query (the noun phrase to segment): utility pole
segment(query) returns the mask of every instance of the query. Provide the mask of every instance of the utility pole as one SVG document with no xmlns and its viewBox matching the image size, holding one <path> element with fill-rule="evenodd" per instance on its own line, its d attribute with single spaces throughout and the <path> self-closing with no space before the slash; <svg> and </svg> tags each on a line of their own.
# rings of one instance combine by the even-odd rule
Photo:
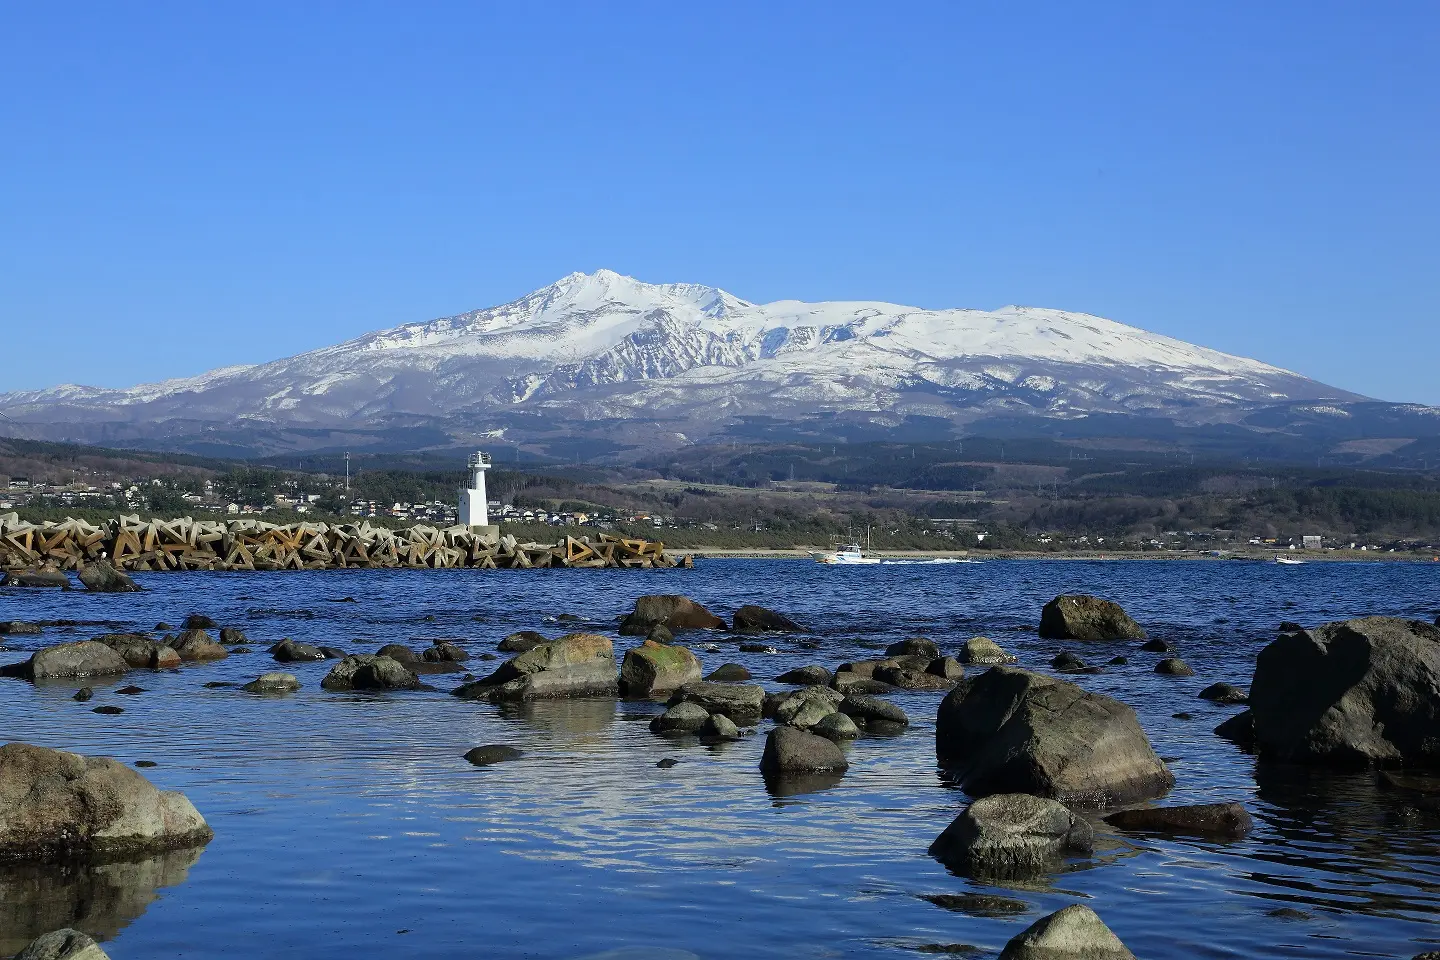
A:
<svg viewBox="0 0 1440 960">
<path fill-rule="evenodd" d="M 348 450 L 345 455 L 345 488 L 348 502 L 351 490 L 350 477 L 350 462 L 351 456 Z"/>
</svg>

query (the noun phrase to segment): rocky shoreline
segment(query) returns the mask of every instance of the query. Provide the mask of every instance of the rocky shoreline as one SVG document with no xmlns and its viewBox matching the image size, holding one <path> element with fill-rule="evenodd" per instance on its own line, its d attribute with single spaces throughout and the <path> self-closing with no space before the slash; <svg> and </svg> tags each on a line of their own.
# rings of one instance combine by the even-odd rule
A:
<svg viewBox="0 0 1440 960">
<path fill-rule="evenodd" d="M 904 735 L 911 718 L 886 695 L 901 692 L 938 697 L 935 761 L 973 800 L 948 826 L 939 825 L 928 854 L 960 875 L 1013 881 L 1044 877 L 1092 855 L 1095 823 L 1132 833 L 1236 838 L 1250 831 L 1251 818 L 1242 801 L 1157 806 L 1177 781 L 1126 703 L 1085 689 L 1077 679 L 1103 670 L 1073 652 L 1122 644 L 1157 656 L 1156 673 L 1189 676 L 1172 643 L 1148 635 L 1119 605 L 1095 596 L 1059 595 L 1040 611 L 1038 634 L 1074 647 L 1049 664 L 1061 677 L 1041 672 L 983 636 L 957 643 L 920 636 L 892 643 L 875 659 L 795 667 L 772 679 L 790 690 L 769 691 L 735 663 L 706 674 L 690 641 L 709 653 L 722 633 L 757 651 L 805 628 L 783 613 L 746 603 L 727 621 L 686 596 L 654 595 L 639 598 L 615 631 L 640 641 L 619 656 L 610 636 L 580 630 L 553 639 L 526 630 L 499 641 L 498 652 L 514 654 L 481 677 L 465 671 L 474 654 L 459 644 L 437 640 L 421 651 L 394 642 L 366 654 L 281 640 L 267 649 L 277 663 L 334 660 L 320 687 L 340 697 L 352 691 L 422 691 L 447 674 L 465 674 L 451 692 L 461 700 L 497 703 L 600 697 L 664 702 L 649 728 L 657 738 L 717 743 L 764 734 L 759 775 L 777 797 L 823 788 L 841 781 L 853 767 L 846 745 L 860 738 Z M 1336 768 L 1400 768 L 1396 776 L 1425 780 L 1440 762 L 1440 628 L 1417 620 L 1370 616 L 1308 628 L 1287 621 L 1260 655 L 1248 688 L 1217 681 L 1198 696 L 1241 709 L 1215 731 L 1269 762 Z M 149 855 L 210 840 L 210 827 L 184 796 L 162 793 L 136 772 L 112 761 L 11 743 L 0 750 L 0 859 L 21 861 Z M 193 614 L 179 630 L 166 627 L 41 647 L 2 671 L 20 680 L 72 682 L 213 662 L 247 650 L 245 631 Z M 1076 904 L 1042 918 L 1009 941 L 1001 958 L 1080 960 L 1133 956 L 1093 910 Z M 59 929 L 20 955 L 93 960 L 105 954 L 81 934 Z M 243 685 L 248 694 L 284 697 L 301 687 L 295 675 L 272 670 Z M 524 761 L 524 752 L 505 744 L 481 744 L 456 757 L 477 766 Z M 33 636 L 44 627 L 17 621 L 0 625 L 5 635 Z"/>
</svg>

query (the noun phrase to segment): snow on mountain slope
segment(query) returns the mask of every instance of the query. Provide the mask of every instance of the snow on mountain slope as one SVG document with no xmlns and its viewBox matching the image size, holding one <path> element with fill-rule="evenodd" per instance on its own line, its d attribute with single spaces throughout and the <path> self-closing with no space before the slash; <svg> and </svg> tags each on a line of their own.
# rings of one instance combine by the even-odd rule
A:
<svg viewBox="0 0 1440 960">
<path fill-rule="evenodd" d="M 726 416 L 803 416 L 819 412 L 920 413 L 962 422 L 998 412 L 1069 418 L 1099 412 L 1162 413 L 1196 419 L 1225 419 L 1236 409 L 1279 400 L 1359 399 L 1280 368 L 1192 345 L 1102 318 L 1056 310 L 1011 306 L 995 310 L 927 310 L 878 302 L 750 303 L 716 288 L 693 284 L 648 284 L 602 269 L 594 274 L 576 273 L 508 304 L 423 323 L 407 324 L 271 363 L 218 369 L 199 376 L 117 390 L 71 386 L 0 395 L 0 412 L 20 423 L 235 421 L 311 426 L 381 422 L 396 417 L 483 419 L 525 410 L 567 420 L 674 418 L 694 420 L 694 429 L 720 429 Z"/>
</svg>

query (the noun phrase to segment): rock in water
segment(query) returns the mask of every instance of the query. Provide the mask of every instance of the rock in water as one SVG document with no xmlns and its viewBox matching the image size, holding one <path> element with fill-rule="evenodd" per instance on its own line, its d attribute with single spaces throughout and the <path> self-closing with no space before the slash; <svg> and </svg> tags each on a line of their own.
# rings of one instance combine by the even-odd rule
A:
<svg viewBox="0 0 1440 960">
<path fill-rule="evenodd" d="M 122 856 L 139 855 L 208 842 L 214 834 L 189 801 L 180 793 L 160 791 L 141 775 L 109 758 L 89 757 L 12 742 L 0 748 L 0 859 L 48 860 L 87 855 Z"/>
<path fill-rule="evenodd" d="M 30 943 L 13 960 L 109 960 L 108 955 L 87 934 L 67 928 L 41 936 Z"/>
<path fill-rule="evenodd" d="M 1145 638 L 1145 631 L 1116 603 L 1092 596 L 1075 594 L 1060 596 L 1046 604 L 1042 611 L 1039 633 L 1041 637 L 1052 639 L 1070 639 L 1086 641 L 1101 641 Z"/>
<path fill-rule="evenodd" d="M 402 644 L 386 644 L 376 651 L 376 656 L 387 657 L 403 664 L 411 664 L 419 662 L 420 658 L 414 650 Z"/>
<path fill-rule="evenodd" d="M 219 628 L 219 624 L 209 616 L 192 612 L 183 623 L 184 629 L 191 630 L 210 630 Z"/>
<path fill-rule="evenodd" d="M 0 586 L 32 588 L 56 588 L 64 590 L 72 589 L 67 575 L 58 571 L 45 571 L 16 572 L 0 575 Z"/>
<path fill-rule="evenodd" d="M 1089 855 L 1093 850 L 1093 832 L 1088 822 L 1057 801 L 1024 794 L 996 794 L 975 801 L 951 823 L 930 846 L 928 854 L 960 872 L 993 876 L 1018 876 L 1056 868 L 1066 855 Z"/>
<path fill-rule="evenodd" d="M 687 683 L 700 680 L 702 675 L 701 663 L 694 653 L 684 647 L 661 644 L 647 639 L 642 646 L 627 651 L 621 664 L 619 676 L 619 693 L 629 697 L 651 697 L 663 694 L 667 695 Z"/>
<path fill-rule="evenodd" d="M 298 679 L 292 674 L 280 672 L 271 672 L 260 675 L 257 679 L 245 684 L 242 689 L 248 692 L 274 694 L 294 692 L 302 688 Z"/>
<path fill-rule="evenodd" d="M 875 734 L 896 734 L 904 731 L 909 726 L 909 717 L 902 708 L 878 697 L 848 692 L 838 706 L 839 711 L 850 717 L 857 727 L 867 732 Z"/>
<path fill-rule="evenodd" d="M 776 723 L 795 727 L 804 730 L 809 729 L 831 714 L 837 712 L 838 704 L 844 698 L 842 694 L 827 687 L 812 686 L 782 696 L 772 712 Z"/>
<path fill-rule="evenodd" d="M 81 567 L 78 573 L 79 578 L 86 589 L 95 592 L 138 592 L 142 589 L 127 575 L 118 570 L 106 560 L 98 560 Z"/>
<path fill-rule="evenodd" d="M 651 640 L 657 643 L 669 645 L 674 642 L 674 633 L 662 624 L 658 624 L 651 628 L 647 635 L 647 639 Z"/>
<path fill-rule="evenodd" d="M 671 698 L 668 705 L 673 706 L 683 702 L 696 703 L 708 713 L 719 713 L 728 717 L 739 726 L 750 726 L 761 720 L 764 697 L 764 689 L 755 685 L 720 684 L 703 681 L 698 681 L 682 686 Z"/>
<path fill-rule="evenodd" d="M 78 641 L 48 647 L 33 653 L 29 660 L 7 666 L 3 671 L 4 675 L 21 677 L 25 679 L 72 678 L 125 674 L 131 668 L 126 659 L 106 644 L 95 641 Z"/>
<path fill-rule="evenodd" d="M 178 652 L 166 645 L 137 634 L 110 634 L 97 637 L 96 641 L 111 647 L 117 653 L 133 668 L 169 669 L 176 667 L 182 662 Z"/>
<path fill-rule="evenodd" d="M 615 696 L 618 687 L 613 645 L 609 638 L 595 634 L 575 633 L 535 647 L 508 660 L 489 676 L 457 688 L 452 694 L 467 699 L 484 699 L 494 701 L 512 701 L 581 696 Z"/>
<path fill-rule="evenodd" d="M 248 643 L 248 641 L 242 629 L 231 627 L 225 627 L 219 630 L 219 642 L 228 645 L 242 645 Z"/>
<path fill-rule="evenodd" d="M 773 729 L 768 735 L 760 766 L 762 772 L 772 775 L 799 773 L 843 773 L 849 766 L 843 752 L 835 743 L 825 738 L 790 727 L 783 726 Z"/>
<path fill-rule="evenodd" d="M 1130 706 L 1062 680 L 1003 665 L 963 682 L 942 701 L 937 717 L 936 746 L 940 762 L 958 773 L 960 785 L 974 797 L 997 793 L 1026 793 L 1072 803 L 1102 806 L 1134 802 L 1164 795 L 1174 783 L 1173 776 L 1155 754 Z"/>
<path fill-rule="evenodd" d="M 1154 669 L 1155 673 L 1164 675 L 1184 677 L 1194 676 L 1194 671 L 1182 660 L 1178 658 L 1167 658 L 1158 662 Z"/>
<path fill-rule="evenodd" d="M 711 714 L 697 732 L 703 737 L 724 740 L 734 740 L 739 738 L 740 734 L 737 726 L 727 717 L 721 714 Z"/>
<path fill-rule="evenodd" d="M 887 657 L 901 657 L 910 656 L 923 657 L 927 663 L 941 656 L 938 646 L 930 639 L 923 637 L 914 637 L 888 645 L 885 651 Z"/>
<path fill-rule="evenodd" d="M 1005 651 L 991 639 L 978 635 L 966 641 L 957 658 L 961 664 L 986 665 L 995 665 L 1016 663 L 1016 658 Z"/>
<path fill-rule="evenodd" d="M 1043 918 L 1009 941 L 998 960 L 1137 960 L 1134 956 L 1090 907 L 1075 904 Z"/>
<path fill-rule="evenodd" d="M 742 665 L 733 663 L 726 663 L 717 668 L 703 679 L 712 682 L 725 682 L 734 683 L 747 681 L 753 678 L 750 671 Z"/>
<path fill-rule="evenodd" d="M 1213 731 L 1217 736 L 1235 743 L 1248 751 L 1255 746 L 1255 734 L 1252 710 L 1247 709 L 1219 724 Z"/>
<path fill-rule="evenodd" d="M 957 681 L 965 675 L 964 667 L 959 660 L 953 657 L 942 657 L 932 660 L 927 666 L 925 672 L 948 680 Z"/>
<path fill-rule="evenodd" d="M 1148 640 L 1141 646 L 1141 650 L 1148 652 L 1156 652 L 1169 653 L 1174 652 L 1175 648 L 1171 642 L 1163 639 L 1156 638 Z"/>
<path fill-rule="evenodd" d="M 432 646 L 421 653 L 421 660 L 430 663 L 457 663 L 468 659 L 470 655 L 468 651 L 454 643 L 438 640 L 433 642 Z"/>
<path fill-rule="evenodd" d="M 43 628 L 39 625 L 21 621 L 0 622 L 0 635 L 39 635 L 43 633 Z"/>
<path fill-rule="evenodd" d="M 670 707 L 662 714 L 652 719 L 649 726 L 652 732 L 663 735 L 698 733 L 708 722 L 711 716 L 701 705 L 688 702 L 681 702 Z"/>
<path fill-rule="evenodd" d="M 745 605 L 738 609 L 732 619 L 732 628 L 734 632 L 741 633 L 789 632 L 804 632 L 804 628 L 783 615 L 757 605 Z"/>
<path fill-rule="evenodd" d="M 510 634 L 498 644 L 497 649 L 501 652 L 525 652 L 545 643 L 549 642 L 547 638 L 538 632 L 526 630 Z"/>
<path fill-rule="evenodd" d="M 485 745 L 473 748 L 464 755 L 464 759 L 476 766 L 487 766 L 497 763 L 516 760 L 525 756 L 522 750 L 506 745 Z"/>
<path fill-rule="evenodd" d="M 1440 765 L 1440 629 L 1422 622 L 1388 617 L 1367 617 L 1281 635 L 1258 655 L 1250 696 L 1255 742 L 1261 755 L 1276 760 L 1341 765 L 1387 764 Z"/>
<path fill-rule="evenodd" d="M 323 650 L 316 646 L 296 642 L 289 639 L 284 639 L 271 650 L 272 657 L 278 662 L 283 663 L 314 661 L 319 661 L 327 658 Z"/>
<path fill-rule="evenodd" d="M 1237 838 L 1247 835 L 1253 827 L 1253 821 L 1241 803 L 1224 803 L 1146 808 L 1121 811 L 1104 817 L 1106 822 L 1123 830 L 1135 830 L 1206 837 Z"/>
<path fill-rule="evenodd" d="M 1211 702 L 1227 705 L 1248 704 L 1248 691 L 1226 683 L 1220 682 L 1211 685 L 1199 692 L 1198 697 Z"/>
<path fill-rule="evenodd" d="M 810 728 L 811 732 L 837 742 L 857 739 L 861 732 L 854 720 L 847 714 L 837 711 L 826 716 Z"/>
<path fill-rule="evenodd" d="M 686 629 L 707 629 L 726 630 L 726 623 L 703 606 L 688 598 L 680 595 L 646 595 L 636 600 L 633 611 L 620 623 L 619 632 L 623 635 L 646 636 L 654 626 L 663 625 L 672 631 Z"/>
<path fill-rule="evenodd" d="M 223 646 L 217 643 L 203 630 L 193 629 L 184 631 L 170 644 L 183 661 L 193 661 L 197 662 L 218 660 L 228 657 L 229 651 Z"/>
<path fill-rule="evenodd" d="M 403 664 L 390 658 L 373 655 L 352 655 L 344 658 L 336 664 L 322 681 L 321 686 L 329 690 L 365 690 L 416 689 L 420 686 L 418 676 Z"/>
<path fill-rule="evenodd" d="M 787 671 L 776 678 L 776 682 L 794 685 L 806 686 L 815 685 L 826 685 L 830 683 L 833 675 L 826 668 L 816 665 L 807 665 Z"/>
</svg>

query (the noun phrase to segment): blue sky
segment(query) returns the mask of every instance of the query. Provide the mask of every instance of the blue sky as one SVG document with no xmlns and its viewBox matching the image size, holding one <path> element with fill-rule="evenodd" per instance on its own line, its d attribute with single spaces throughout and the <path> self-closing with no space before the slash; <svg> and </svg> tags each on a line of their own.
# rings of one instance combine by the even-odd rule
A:
<svg viewBox="0 0 1440 960">
<path fill-rule="evenodd" d="M 1026 304 L 1085 311 L 1282 366 L 1384 399 L 1440 403 L 1440 190 L 1440 6 L 1433 3 L 916 3 L 536 4 L 308 2 L 0 4 L 0 353 L 0 391 L 67 381 L 116 386 L 293 354 L 378 328 L 504 302 L 572 271 L 606 267 L 647 280 L 713 283 L 747 299 L 881 299 L 930 307 Z"/>
</svg>

